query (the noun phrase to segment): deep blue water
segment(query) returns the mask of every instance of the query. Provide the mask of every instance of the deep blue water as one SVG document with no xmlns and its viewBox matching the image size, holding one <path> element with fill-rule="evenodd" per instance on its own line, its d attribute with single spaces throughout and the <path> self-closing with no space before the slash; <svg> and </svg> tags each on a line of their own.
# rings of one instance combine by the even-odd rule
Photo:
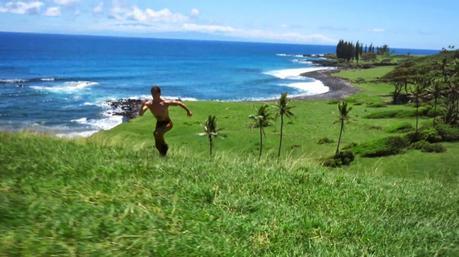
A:
<svg viewBox="0 0 459 257">
<path fill-rule="evenodd" d="M 159 84 L 165 96 L 193 100 L 239 100 L 271 98 L 285 92 L 292 94 L 312 94 L 324 92 L 325 88 L 312 79 L 301 78 L 297 76 L 302 70 L 290 70 L 312 67 L 308 58 L 302 57 L 298 54 L 323 54 L 336 51 L 334 46 L 300 45 L 204 41 L 79 36 L 9 33 L 0 33 L 0 129 L 5 130 L 26 128 L 60 134 L 78 133 L 85 134 L 112 127 L 120 122 L 121 117 L 112 117 L 103 102 L 108 99 L 148 96 L 151 84 Z M 424 50 L 409 50 L 395 49 L 396 53 L 431 54 L 436 51 Z"/>
</svg>

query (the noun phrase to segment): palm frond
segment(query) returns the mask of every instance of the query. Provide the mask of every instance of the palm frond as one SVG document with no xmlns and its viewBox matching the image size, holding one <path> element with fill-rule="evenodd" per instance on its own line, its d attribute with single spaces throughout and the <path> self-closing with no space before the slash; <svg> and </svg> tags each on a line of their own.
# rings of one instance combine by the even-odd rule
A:
<svg viewBox="0 0 459 257">
<path fill-rule="evenodd" d="M 291 111 L 293 107 L 289 105 L 288 96 L 287 98 L 288 94 L 286 93 L 282 93 L 276 105 L 275 106 L 277 110 L 277 114 L 276 117 L 280 115 L 283 116 L 289 117 L 289 118 L 294 116 L 293 112 Z"/>
</svg>

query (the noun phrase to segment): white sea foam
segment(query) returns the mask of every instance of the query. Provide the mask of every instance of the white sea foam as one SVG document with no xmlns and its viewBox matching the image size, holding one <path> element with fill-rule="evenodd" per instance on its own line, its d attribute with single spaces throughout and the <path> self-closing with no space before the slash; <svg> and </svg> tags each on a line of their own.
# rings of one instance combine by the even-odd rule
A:
<svg viewBox="0 0 459 257">
<path fill-rule="evenodd" d="M 42 78 L 39 80 L 44 81 L 55 81 L 55 78 L 49 77 L 51 78 Z"/>
<path fill-rule="evenodd" d="M 329 87 L 325 86 L 322 82 L 318 80 L 315 80 L 311 82 L 298 82 L 286 84 L 282 84 L 282 86 L 285 86 L 301 90 L 301 93 L 292 96 L 309 95 L 315 95 L 327 93 L 329 91 Z"/>
<path fill-rule="evenodd" d="M 88 119 L 84 117 L 77 119 L 71 120 L 71 121 L 82 125 L 86 125 L 90 126 L 93 130 L 97 131 L 102 130 L 108 130 L 113 128 L 121 124 L 123 120 L 123 117 L 118 115 L 112 115 L 104 114 L 105 117 L 100 119 Z"/>
<path fill-rule="evenodd" d="M 317 71 L 322 70 L 328 70 L 335 69 L 332 67 L 308 67 L 306 68 L 302 68 L 286 69 L 269 71 L 264 73 L 264 74 L 276 77 L 280 79 L 299 80 L 303 80 L 305 79 L 301 74 L 309 72 Z"/>
<path fill-rule="evenodd" d="M 307 64 L 311 65 L 312 63 L 312 62 L 307 60 L 301 59 L 293 59 L 292 62 L 297 63 L 303 64 Z"/>
<path fill-rule="evenodd" d="M 291 57 L 302 58 L 305 56 L 302 54 L 289 54 L 283 53 L 280 53 L 276 54 L 276 56 L 283 57 Z"/>
<path fill-rule="evenodd" d="M 26 81 L 27 80 L 21 79 L 0 79 L 0 83 L 9 83 L 7 84 L 11 83 L 13 84 L 16 83 L 22 83 Z"/>
<path fill-rule="evenodd" d="M 72 81 L 70 82 L 66 82 L 59 86 L 31 86 L 31 88 L 38 90 L 43 90 L 52 92 L 57 93 L 73 93 L 77 91 L 79 91 L 92 86 L 98 85 L 100 83 L 88 81 Z"/>
</svg>

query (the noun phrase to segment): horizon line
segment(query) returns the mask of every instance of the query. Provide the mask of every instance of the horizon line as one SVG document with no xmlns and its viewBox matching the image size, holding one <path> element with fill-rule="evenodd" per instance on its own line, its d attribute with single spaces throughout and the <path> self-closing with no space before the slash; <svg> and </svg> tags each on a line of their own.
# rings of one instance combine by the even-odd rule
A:
<svg viewBox="0 0 459 257">
<path fill-rule="evenodd" d="M 14 31 L 0 31 L 0 33 L 5 33 L 28 34 L 48 35 L 69 36 L 83 36 L 94 37 L 117 38 L 142 39 L 148 39 L 171 40 L 196 41 L 216 42 L 239 43 L 262 44 L 288 45 L 300 45 L 329 46 L 334 47 L 337 45 L 331 44 L 304 43 L 296 43 L 276 42 L 258 41 L 246 40 L 248 41 L 237 39 L 233 40 L 217 39 L 203 39 L 191 38 L 193 39 L 185 38 L 163 37 L 157 37 L 125 35 L 115 35 L 99 34 L 61 33 L 46 32 Z M 440 49 L 415 48 L 397 47 L 391 47 L 388 43 L 389 49 L 412 50 L 442 51 Z M 355 42 L 360 41 L 359 39 Z M 336 44 L 340 41 L 338 40 Z"/>
</svg>

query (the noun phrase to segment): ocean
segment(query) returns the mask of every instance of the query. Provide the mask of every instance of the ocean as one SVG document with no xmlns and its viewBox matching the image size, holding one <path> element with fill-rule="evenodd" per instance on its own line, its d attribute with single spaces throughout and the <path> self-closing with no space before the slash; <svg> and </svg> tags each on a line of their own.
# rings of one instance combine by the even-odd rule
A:
<svg viewBox="0 0 459 257">
<path fill-rule="evenodd" d="M 323 54 L 335 52 L 335 46 L 256 43 L 137 38 L 14 33 L 0 32 L 0 130 L 20 130 L 25 129 L 55 134 L 59 136 L 88 136 L 98 131 L 112 128 L 122 122 L 122 116 L 112 115 L 112 111 L 105 101 L 126 98 L 148 98 L 151 85 L 156 84 L 161 86 L 163 95 L 168 98 L 179 98 L 190 101 L 201 100 L 236 101 L 271 99 L 284 92 L 294 95 L 306 94 L 311 95 L 324 93 L 329 90 L 319 81 L 299 76 L 303 72 L 322 68 L 313 66 L 310 60 L 323 58 Z M 439 51 L 427 50 L 393 49 L 396 53 L 425 54 L 433 54 Z M 315 57 L 304 57 L 303 54 L 313 54 Z"/>
</svg>

